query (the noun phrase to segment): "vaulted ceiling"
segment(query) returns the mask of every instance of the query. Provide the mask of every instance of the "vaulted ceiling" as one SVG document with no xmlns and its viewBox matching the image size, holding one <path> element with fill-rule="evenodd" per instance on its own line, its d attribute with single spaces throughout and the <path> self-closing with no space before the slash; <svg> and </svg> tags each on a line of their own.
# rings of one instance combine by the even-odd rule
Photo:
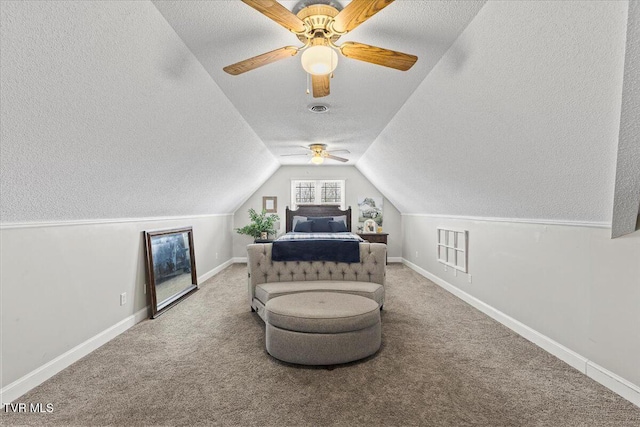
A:
<svg viewBox="0 0 640 427">
<path fill-rule="evenodd" d="M 352 152 L 346 156 L 402 213 L 553 220 L 605 224 L 611 221 L 622 100 L 628 3 L 617 1 L 518 2 L 422 1 L 398 0 L 342 38 L 418 55 L 418 63 L 407 73 L 340 57 L 329 97 L 315 99 L 305 94 L 306 77 L 296 56 L 234 77 L 221 71 L 224 66 L 298 41 L 294 35 L 240 1 L 154 1 L 106 2 L 2 2 L 0 104 L 2 131 L 0 161 L 0 214 L 3 222 L 188 215 L 234 212 L 281 164 L 306 163 L 306 157 L 281 157 L 286 153 L 303 152 L 302 145 L 319 142 Z M 313 114 L 306 108 L 317 100 L 330 106 L 328 114 Z M 631 95 L 626 117 L 633 121 L 634 102 Z M 634 133 L 624 131 L 628 146 L 633 147 Z M 282 4 L 291 9 L 300 5 L 286 1 Z M 637 190 L 636 183 L 624 196 Z"/>
<path fill-rule="evenodd" d="M 281 47 L 303 45 L 294 34 L 240 1 L 211 1 L 155 0 L 154 4 L 251 127 L 282 164 L 306 164 L 310 159 L 305 157 L 281 157 L 282 154 L 307 153 L 302 147 L 313 143 L 325 143 L 332 149 L 347 149 L 351 154 L 340 154 L 354 165 L 441 58 L 481 8 L 485 1 L 396 1 L 340 39 L 338 43 L 354 41 L 417 55 L 419 59 L 409 71 L 404 72 L 351 59 L 340 57 L 331 84 L 331 95 L 319 99 L 306 94 L 307 74 L 301 67 L 300 54 L 236 76 L 225 73 L 222 67 Z M 455 68 L 462 67 L 468 53 L 459 49 L 447 58 L 448 66 Z M 307 0 L 298 2 L 281 1 L 290 10 L 297 11 L 301 6 L 324 2 Z M 320 114 L 310 112 L 308 106 L 322 102 L 330 108 L 328 112 Z M 183 57 L 166 58 L 176 73 L 181 72 Z M 340 8 L 351 2 L 339 0 L 330 3 Z"/>
</svg>

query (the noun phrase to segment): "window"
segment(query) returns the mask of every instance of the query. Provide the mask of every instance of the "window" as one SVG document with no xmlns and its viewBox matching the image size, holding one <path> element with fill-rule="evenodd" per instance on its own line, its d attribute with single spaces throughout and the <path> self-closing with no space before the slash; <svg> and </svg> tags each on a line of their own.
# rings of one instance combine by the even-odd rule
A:
<svg viewBox="0 0 640 427">
<path fill-rule="evenodd" d="M 318 204 L 335 205 L 340 206 L 341 209 L 345 209 L 345 180 L 291 180 L 291 209 L 295 210 L 299 205 Z"/>
</svg>

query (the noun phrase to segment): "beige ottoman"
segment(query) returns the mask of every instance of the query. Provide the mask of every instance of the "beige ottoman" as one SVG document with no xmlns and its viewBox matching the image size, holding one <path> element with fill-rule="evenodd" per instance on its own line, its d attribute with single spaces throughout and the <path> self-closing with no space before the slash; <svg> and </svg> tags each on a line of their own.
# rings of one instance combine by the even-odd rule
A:
<svg viewBox="0 0 640 427">
<path fill-rule="evenodd" d="M 266 350 L 274 357 L 286 362 L 307 365 L 327 365 L 344 363 L 360 359 L 373 354 L 379 349 L 381 342 L 381 331 L 380 312 L 378 303 L 368 298 L 350 294 L 326 292 L 301 292 L 277 297 L 269 300 L 265 306 L 266 336 Z"/>
</svg>

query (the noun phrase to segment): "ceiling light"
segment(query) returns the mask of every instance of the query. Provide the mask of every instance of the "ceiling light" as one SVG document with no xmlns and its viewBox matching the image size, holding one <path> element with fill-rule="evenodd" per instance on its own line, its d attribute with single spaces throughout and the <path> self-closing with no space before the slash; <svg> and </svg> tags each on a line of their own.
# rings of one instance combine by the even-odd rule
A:
<svg viewBox="0 0 640 427">
<path fill-rule="evenodd" d="M 319 155 L 315 155 L 315 153 L 311 160 L 312 163 L 318 165 L 322 164 L 324 160 L 324 158 Z"/>
<path fill-rule="evenodd" d="M 337 66 L 338 56 L 335 50 L 327 46 L 317 45 L 308 48 L 303 53 L 301 59 L 302 65 L 306 72 L 313 75 L 325 75 L 334 71 Z"/>
</svg>

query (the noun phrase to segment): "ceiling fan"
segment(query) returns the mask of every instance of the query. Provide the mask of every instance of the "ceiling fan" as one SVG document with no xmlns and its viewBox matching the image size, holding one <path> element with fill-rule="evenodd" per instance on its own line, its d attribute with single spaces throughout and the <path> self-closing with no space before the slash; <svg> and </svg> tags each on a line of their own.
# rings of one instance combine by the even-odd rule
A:
<svg viewBox="0 0 640 427">
<path fill-rule="evenodd" d="M 307 147 L 301 147 L 311 151 L 310 153 L 302 154 L 285 154 L 281 156 L 312 156 L 311 162 L 318 165 L 323 163 L 325 158 L 335 160 L 342 162 L 348 162 L 348 159 L 340 157 L 333 155 L 335 153 L 342 152 L 349 153 L 349 151 L 345 149 L 339 150 L 335 150 L 330 152 L 326 150 L 327 146 L 326 144 L 311 144 Z"/>
<path fill-rule="evenodd" d="M 295 34 L 304 45 L 300 47 L 286 46 L 239 62 L 223 68 L 228 74 L 237 75 L 294 55 L 304 50 L 301 59 L 303 68 L 311 75 L 313 97 L 323 97 L 330 94 L 330 80 L 337 65 L 339 52 L 346 57 L 404 71 L 410 69 L 417 60 L 417 56 L 355 42 L 346 42 L 339 45 L 334 44 L 341 36 L 351 31 L 394 1 L 395 0 L 354 0 L 340 11 L 329 4 L 312 4 L 301 9 L 298 13 L 294 14 L 275 0 L 242 0 L 243 2 Z"/>
</svg>

